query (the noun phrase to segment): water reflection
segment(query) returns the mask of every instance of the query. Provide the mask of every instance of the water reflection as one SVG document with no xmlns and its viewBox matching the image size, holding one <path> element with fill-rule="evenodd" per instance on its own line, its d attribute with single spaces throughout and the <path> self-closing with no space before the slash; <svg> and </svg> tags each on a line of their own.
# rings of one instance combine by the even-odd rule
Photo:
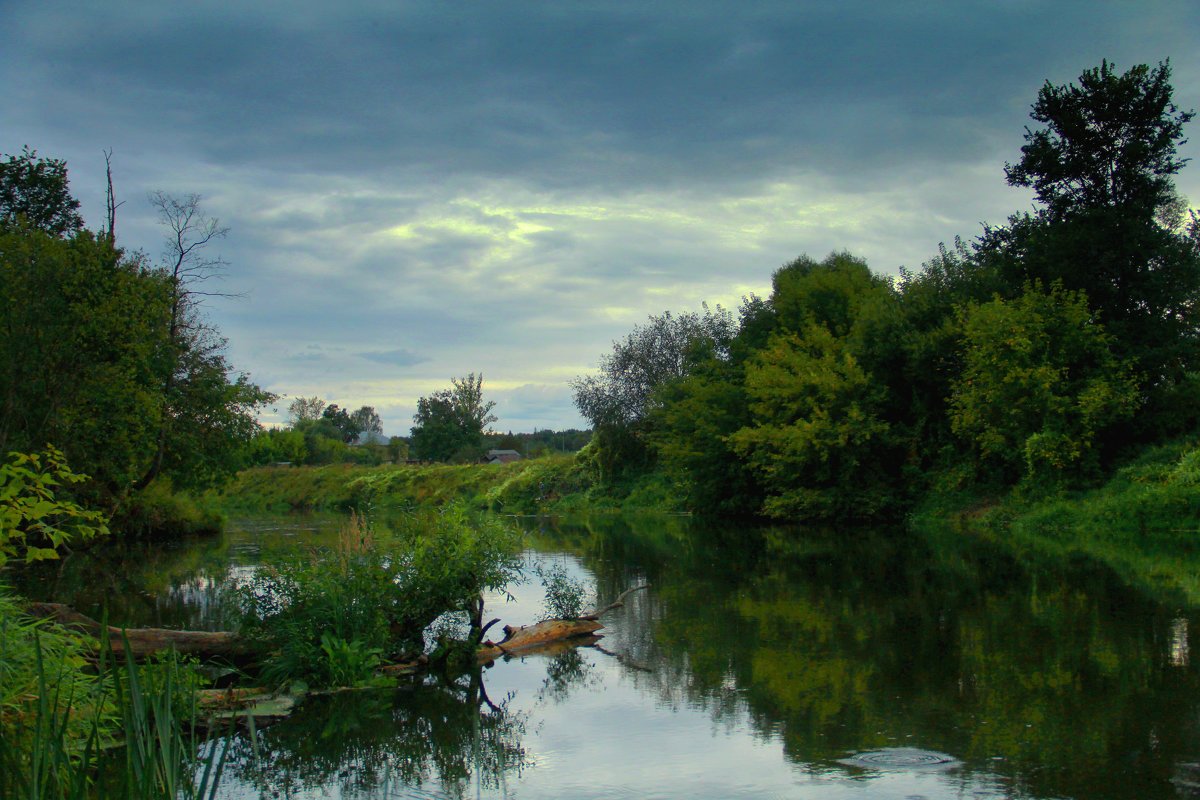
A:
<svg viewBox="0 0 1200 800">
<path fill-rule="evenodd" d="M 293 718 L 260 732 L 255 743 L 248 736 L 235 740 L 229 752 L 231 767 L 226 790 L 254 791 L 264 796 L 289 798 L 303 796 L 384 797 L 399 791 L 430 787 L 436 796 L 462 798 L 484 789 L 499 789 L 509 777 L 517 777 L 530 761 L 522 744 L 527 715 L 509 710 L 510 697 L 495 702 L 487 696 L 479 672 L 456 684 L 433 684 L 417 681 L 398 690 L 348 691 L 310 699 Z"/>
<path fill-rule="evenodd" d="M 563 563 L 592 586 L 599 606 L 633 585 L 652 584 L 605 618 L 605 637 L 593 646 L 499 663 L 482 678 L 465 679 L 456 687 L 416 682 L 394 692 L 345 693 L 311 701 L 296 718 L 265 731 L 257 764 L 241 742 L 226 796 L 320 796 L 513 795 L 526 797 L 779 796 L 800 797 L 1173 798 L 1180 767 L 1200 761 L 1200 681 L 1189 655 L 1189 633 L 1195 614 L 1159 602 L 1106 569 L 1082 559 L 1048 559 L 952 531 L 810 530 L 705 525 L 683 518 L 525 521 L 537 556 Z M 139 552 L 131 562 L 69 563 L 40 586 L 64 602 L 106 594 L 134 624 L 218 625 L 232 585 L 261 559 L 320 540 L 324 523 L 306 522 L 295 529 L 275 518 L 185 548 Z M 941 752 L 957 760 L 950 770 L 920 773 L 843 762 L 857 753 Z M 512 587 L 518 602 L 488 610 L 514 624 L 533 622 L 541 606 L 539 586 Z"/>
</svg>

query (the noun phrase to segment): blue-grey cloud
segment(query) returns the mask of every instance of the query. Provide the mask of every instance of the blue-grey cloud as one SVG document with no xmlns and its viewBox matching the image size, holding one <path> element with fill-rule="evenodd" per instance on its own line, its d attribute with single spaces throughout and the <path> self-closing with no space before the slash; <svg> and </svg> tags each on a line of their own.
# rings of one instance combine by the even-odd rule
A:
<svg viewBox="0 0 1200 800">
<path fill-rule="evenodd" d="M 397 350 L 360 352 L 359 356 L 370 361 L 391 366 L 406 367 L 430 361 L 430 358 L 404 349 L 395 349 Z"/>
<path fill-rule="evenodd" d="M 566 383 L 646 315 L 766 290 L 772 270 L 801 253 L 849 249 L 887 273 L 934 255 L 938 243 L 1029 206 L 1030 194 L 1004 186 L 1003 163 L 1017 158 L 1030 105 L 1043 81 L 1065 82 L 1106 57 L 1122 67 L 1171 57 L 1180 107 L 1200 107 L 1200 6 L 1185 0 L 923 4 L 856 1 L 836 4 L 690 2 L 643 4 L 533 2 L 465 8 L 427 0 L 399 4 L 382 0 L 171 3 L 8 0 L 0 33 L 1 150 L 12 153 L 27 143 L 70 163 L 73 189 L 93 223 L 102 217 L 104 147 L 114 147 L 121 242 L 156 255 L 160 236 L 143 196 L 154 189 L 205 195 L 205 207 L 233 229 L 218 251 L 232 264 L 224 288 L 245 298 L 211 302 L 208 312 L 230 341 L 230 359 L 277 393 L 319 395 L 345 406 L 376 405 L 390 432 L 406 432 L 417 398 L 468 372 L 484 372 L 504 429 L 580 426 Z M 1182 193 L 1200 203 L 1200 181 L 1190 169 L 1178 176 Z"/>
</svg>

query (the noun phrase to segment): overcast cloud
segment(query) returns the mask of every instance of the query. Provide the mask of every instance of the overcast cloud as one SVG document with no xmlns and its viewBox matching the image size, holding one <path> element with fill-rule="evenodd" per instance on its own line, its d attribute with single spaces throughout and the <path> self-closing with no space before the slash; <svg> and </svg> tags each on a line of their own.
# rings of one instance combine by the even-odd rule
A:
<svg viewBox="0 0 1200 800">
<path fill-rule="evenodd" d="M 74 2 L 2 0 L 0 152 L 18 152 L 24 144 L 68 161 L 74 190 L 92 227 L 103 218 L 103 148 L 113 148 L 121 243 L 157 256 L 159 239 L 147 192 L 201 193 L 206 210 L 232 229 L 218 251 L 231 265 L 225 288 L 243 299 L 214 299 L 208 312 L 230 341 L 230 360 L 274 393 L 323 397 L 344 407 L 375 405 L 389 434 L 407 434 L 417 398 L 468 372 L 482 372 L 502 430 L 581 426 L 567 383 L 647 315 L 767 293 L 772 271 L 797 256 L 848 249 L 884 273 L 917 266 L 945 242 L 1030 206 L 1029 194 L 1004 186 L 1003 164 L 1017 159 L 1029 108 L 1042 81 L 1067 82 L 1105 57 L 1122 68 L 1171 58 L 1178 105 L 1200 108 L 1200 7 L 1194 2 L 959 2 L 560 3 L 326 2 Z M 1181 192 L 1200 205 L 1200 168 L 1194 166 L 1179 178 Z"/>
</svg>

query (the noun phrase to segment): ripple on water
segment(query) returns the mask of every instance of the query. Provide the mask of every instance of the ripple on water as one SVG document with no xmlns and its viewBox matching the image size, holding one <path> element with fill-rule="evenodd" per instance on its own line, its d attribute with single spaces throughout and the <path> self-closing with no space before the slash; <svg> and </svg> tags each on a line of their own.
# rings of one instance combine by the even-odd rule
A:
<svg viewBox="0 0 1200 800">
<path fill-rule="evenodd" d="M 952 756 L 940 752 L 910 748 L 887 748 L 879 750 L 859 753 L 844 759 L 840 759 L 838 763 L 863 768 L 886 770 L 937 770 L 948 769 L 958 766 L 961 762 Z"/>
</svg>

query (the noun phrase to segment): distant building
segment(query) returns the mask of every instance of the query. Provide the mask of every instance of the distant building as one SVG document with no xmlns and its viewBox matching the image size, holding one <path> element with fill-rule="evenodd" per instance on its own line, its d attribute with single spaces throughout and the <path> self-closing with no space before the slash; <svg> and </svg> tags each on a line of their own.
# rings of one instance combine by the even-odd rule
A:
<svg viewBox="0 0 1200 800">
<path fill-rule="evenodd" d="M 488 451 L 483 460 L 487 463 L 492 464 L 501 464 L 521 460 L 522 458 L 521 454 L 515 450 L 505 449 L 494 449 Z"/>
<path fill-rule="evenodd" d="M 351 444 L 353 446 L 378 445 L 387 445 L 391 438 L 379 432 L 367 431 L 359 434 Z"/>
</svg>

